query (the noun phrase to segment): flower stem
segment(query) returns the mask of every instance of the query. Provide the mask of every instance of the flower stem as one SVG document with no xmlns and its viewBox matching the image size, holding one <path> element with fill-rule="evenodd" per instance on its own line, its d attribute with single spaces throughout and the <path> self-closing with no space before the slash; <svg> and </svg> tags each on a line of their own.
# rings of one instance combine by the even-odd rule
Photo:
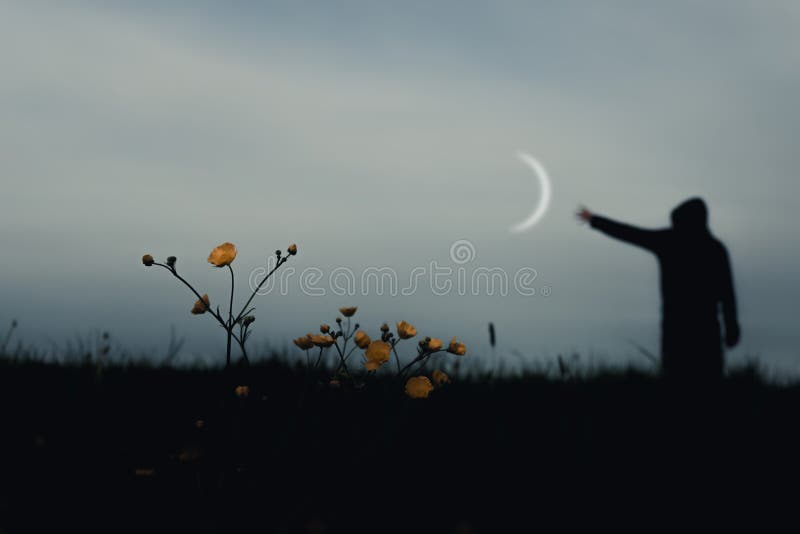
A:
<svg viewBox="0 0 800 534">
<path fill-rule="evenodd" d="M 346 364 L 344 355 L 337 342 L 334 342 L 334 346 L 335 346 L 340 358 L 340 362 L 341 362 L 337 371 L 342 368 L 355 386 L 355 378 L 350 372 Z"/>
<path fill-rule="evenodd" d="M 229 367 L 231 362 L 231 346 L 234 322 L 233 319 L 233 310 L 234 288 L 234 274 L 229 263 L 227 266 L 229 270 L 231 279 L 231 286 L 229 306 L 229 316 L 226 331 L 227 329 L 226 367 Z M 240 344 L 243 349 L 243 341 L 240 341 Z"/>
<path fill-rule="evenodd" d="M 264 278 L 253 291 L 251 295 L 234 321 L 238 321 L 242 317 L 255 296 L 263 285 L 272 275 L 276 270 L 288 260 L 288 256 L 285 256 L 278 259 L 276 266 L 270 271 L 266 274 Z"/>
<path fill-rule="evenodd" d="M 392 341 L 391 346 L 393 352 L 395 356 L 398 372 L 399 373 L 401 373 L 401 366 L 399 356 L 395 348 L 397 341 Z"/>
<path fill-rule="evenodd" d="M 213 317 L 224 327 L 227 325 L 224 320 L 212 309 L 207 305 L 199 293 L 191 284 L 178 274 L 174 269 L 169 267 L 166 265 L 156 262 L 153 264 L 159 266 L 166 269 L 175 277 L 179 280 L 195 294 L 200 302 Z"/>
<path fill-rule="evenodd" d="M 222 319 L 222 317 L 209 306 L 205 304 L 205 302 L 197 290 L 187 281 L 176 272 L 175 269 L 163 264 L 154 261 L 154 265 L 156 265 L 164 268 L 167 270 L 193 292 L 200 302 L 205 308 L 208 313 L 218 321 L 220 325 L 224 328 L 230 337 L 237 341 L 240 345 L 244 345 L 242 340 L 232 332 L 232 328 L 229 328 L 227 322 Z M 227 352 L 230 353 L 230 348 Z M 228 342 L 230 345 L 230 338 Z"/>
<path fill-rule="evenodd" d="M 398 376 L 402 376 L 405 372 L 415 364 L 419 362 L 424 362 L 426 358 L 427 358 L 439 352 L 443 352 L 443 350 L 438 350 L 431 352 L 424 352 L 420 354 L 412 361 L 404 367 L 399 371 Z"/>
</svg>

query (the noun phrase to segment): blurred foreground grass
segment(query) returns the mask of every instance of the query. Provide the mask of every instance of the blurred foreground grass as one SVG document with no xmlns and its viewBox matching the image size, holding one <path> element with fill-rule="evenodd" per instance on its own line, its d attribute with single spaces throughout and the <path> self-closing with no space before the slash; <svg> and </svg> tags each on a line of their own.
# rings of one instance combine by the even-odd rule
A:
<svg viewBox="0 0 800 534">
<path fill-rule="evenodd" d="M 723 497 L 729 514 L 737 501 L 749 506 L 798 474 L 800 385 L 770 383 L 752 366 L 733 372 L 721 384 L 690 387 L 665 385 L 655 375 L 629 369 L 543 369 L 502 377 L 476 368 L 453 374 L 453 382 L 423 399 L 408 399 L 394 376 L 380 374 L 361 389 L 332 384 L 325 368 L 311 374 L 279 354 L 244 368 L 175 367 L 142 361 L 101 365 L 92 354 L 45 363 L 27 353 L 0 357 L 0 404 L 2 411 L 0 526 L 3 532 L 48 531 L 51 522 L 85 531 L 272 532 L 508 532 L 554 520 L 563 526 L 634 511 L 676 515 L 694 508 L 710 513 L 708 496 Z M 795 493 L 777 493 L 770 502 L 775 505 Z"/>
</svg>

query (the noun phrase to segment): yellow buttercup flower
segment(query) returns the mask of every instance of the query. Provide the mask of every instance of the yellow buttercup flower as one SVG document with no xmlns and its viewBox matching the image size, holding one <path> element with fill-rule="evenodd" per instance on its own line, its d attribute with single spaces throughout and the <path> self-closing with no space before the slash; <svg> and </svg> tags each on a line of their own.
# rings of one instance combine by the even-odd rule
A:
<svg viewBox="0 0 800 534">
<path fill-rule="evenodd" d="M 231 264 L 237 256 L 237 250 L 235 245 L 229 242 L 226 242 L 214 248 L 209 255 L 208 262 L 217 267 L 223 267 Z"/>
<path fill-rule="evenodd" d="M 415 399 L 424 398 L 428 398 L 431 391 L 434 389 L 430 379 L 424 376 L 418 376 L 416 377 L 412 377 L 408 379 L 405 385 L 405 391 L 408 396 Z"/>
<path fill-rule="evenodd" d="M 368 371 L 375 371 L 381 367 L 382 363 L 377 361 L 368 360 L 364 362 L 365 369 Z"/>
<path fill-rule="evenodd" d="M 442 371 L 437 369 L 433 371 L 432 376 L 434 383 L 437 387 L 447 383 L 450 383 L 451 381 L 448 375 Z"/>
<path fill-rule="evenodd" d="M 145 254 L 142 258 L 142 263 L 146 266 L 151 266 L 154 264 L 154 260 L 153 256 L 149 254 Z"/>
<path fill-rule="evenodd" d="M 249 386 L 245 385 L 240 385 L 235 388 L 235 394 L 240 398 L 244 398 L 248 397 L 250 393 L 250 389 Z"/>
<path fill-rule="evenodd" d="M 334 338 L 329 335 L 315 334 L 309 334 L 308 338 L 309 337 L 313 344 L 319 347 L 330 347 L 335 342 Z"/>
<path fill-rule="evenodd" d="M 440 350 L 442 348 L 443 344 L 441 339 L 434 338 L 430 338 L 428 342 L 427 343 L 427 349 L 432 352 Z"/>
<path fill-rule="evenodd" d="M 383 341 L 371 341 L 367 347 L 365 354 L 366 361 L 364 366 L 371 371 L 378 369 L 383 363 L 389 362 L 391 350 L 391 345 Z"/>
<path fill-rule="evenodd" d="M 296 255 L 297 253 L 297 245 L 295 244 L 291 244 L 287 249 L 288 254 L 291 255 Z"/>
<path fill-rule="evenodd" d="M 330 326 L 326 324 L 322 324 L 320 327 L 320 332 L 324 334 L 327 334 L 330 330 Z"/>
<path fill-rule="evenodd" d="M 453 337 L 451 341 L 447 350 L 449 352 L 457 355 L 462 356 L 466 354 L 466 345 L 457 341 L 456 337 Z"/>
<path fill-rule="evenodd" d="M 204 314 L 210 307 L 210 300 L 207 294 L 202 295 L 202 300 L 197 300 L 194 304 L 193 308 L 191 309 L 191 313 L 196 315 L 200 314 Z"/>
<path fill-rule="evenodd" d="M 355 343 L 359 348 L 364 349 L 370 344 L 371 340 L 369 336 L 363 331 L 360 330 L 355 333 L 354 339 Z"/>
<path fill-rule="evenodd" d="M 338 309 L 342 315 L 346 317 L 350 317 L 354 315 L 357 311 L 357 307 L 342 307 Z"/>
<path fill-rule="evenodd" d="M 417 331 L 415 327 L 408 323 L 404 321 L 397 322 L 397 330 L 398 336 L 402 339 L 408 339 L 413 337 L 417 335 Z"/>
<path fill-rule="evenodd" d="M 295 345 L 302 350 L 307 350 L 313 347 L 314 345 L 313 341 L 311 340 L 309 336 L 303 336 L 293 340 Z"/>
</svg>

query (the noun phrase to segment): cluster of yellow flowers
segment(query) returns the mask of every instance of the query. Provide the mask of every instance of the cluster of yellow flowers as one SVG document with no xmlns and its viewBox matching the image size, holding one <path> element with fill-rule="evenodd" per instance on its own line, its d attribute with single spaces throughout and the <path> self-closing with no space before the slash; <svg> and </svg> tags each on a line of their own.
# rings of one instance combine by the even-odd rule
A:
<svg viewBox="0 0 800 534">
<path fill-rule="evenodd" d="M 343 317 L 336 317 L 337 328 L 333 329 L 327 324 L 320 325 L 320 334 L 310 333 L 292 340 L 299 349 L 306 351 L 307 365 L 312 366 L 309 351 L 317 346 L 319 350 L 314 368 L 320 364 L 325 348 L 334 347 L 340 360 L 331 383 L 341 384 L 340 376 L 348 378 L 356 385 L 356 380 L 347 367 L 347 363 L 354 351 L 361 350 L 362 362 L 366 377 L 377 371 L 395 357 L 398 376 L 403 377 L 417 364 L 417 372 L 433 354 L 445 352 L 460 356 L 466 355 L 466 345 L 460 342 L 454 336 L 446 349 L 441 339 L 426 337 L 418 342 L 416 355 L 407 365 L 402 365 L 397 346 L 401 340 L 407 340 L 417 336 L 417 329 L 411 324 L 405 321 L 396 322 L 396 333 L 391 332 L 389 326 L 384 323 L 380 329 L 381 335 L 374 340 L 364 331 L 359 329 L 360 324 L 351 325 L 351 317 L 356 314 L 357 307 L 345 307 L 338 309 Z M 405 391 L 410 398 L 427 398 L 431 391 L 450 382 L 450 378 L 441 369 L 432 372 L 432 380 L 425 376 L 412 376 L 406 380 Z M 352 340 L 352 346 L 348 349 L 348 345 Z"/>
</svg>

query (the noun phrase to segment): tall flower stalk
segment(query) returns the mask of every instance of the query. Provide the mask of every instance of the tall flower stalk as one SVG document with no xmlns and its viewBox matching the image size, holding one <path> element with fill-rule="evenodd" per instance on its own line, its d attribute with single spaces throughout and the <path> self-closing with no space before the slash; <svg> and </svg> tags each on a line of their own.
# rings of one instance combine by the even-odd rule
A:
<svg viewBox="0 0 800 534">
<path fill-rule="evenodd" d="M 256 309 L 250 306 L 255 296 L 271 276 L 283 265 L 287 262 L 289 257 L 297 254 L 297 246 L 293 244 L 287 248 L 287 254 L 283 255 L 281 250 L 276 250 L 275 254 L 277 259 L 276 265 L 267 273 L 262 281 L 255 287 L 244 305 L 238 313 L 234 314 L 235 276 L 231 264 L 237 256 L 237 249 L 232 243 L 226 242 L 214 248 L 209 255 L 208 262 L 218 268 L 228 267 L 231 282 L 227 317 L 220 311 L 220 307 L 212 308 L 208 294 L 201 295 L 195 287 L 179 274 L 176 265 L 178 259 L 174 256 L 169 256 L 165 263 L 155 261 L 152 255 L 147 254 L 142 257 L 142 262 L 146 267 L 157 266 L 163 268 L 184 285 L 196 296 L 197 300 L 191 309 L 191 313 L 195 315 L 208 314 L 215 319 L 226 332 L 226 369 L 231 365 L 232 344 L 235 340 L 241 351 L 243 360 L 249 364 L 249 360 L 246 349 L 246 342 L 252 332 L 250 328 L 256 319 L 251 313 Z"/>
</svg>

